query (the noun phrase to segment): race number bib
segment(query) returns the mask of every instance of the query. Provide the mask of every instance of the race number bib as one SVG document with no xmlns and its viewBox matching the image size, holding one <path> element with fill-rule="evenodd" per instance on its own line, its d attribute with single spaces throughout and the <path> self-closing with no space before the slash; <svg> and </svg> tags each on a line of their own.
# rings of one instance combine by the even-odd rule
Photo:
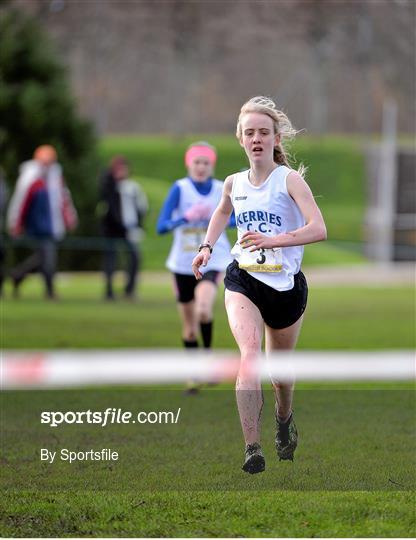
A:
<svg viewBox="0 0 416 540">
<path fill-rule="evenodd" d="M 191 227 L 183 230 L 182 233 L 182 243 L 181 247 L 183 252 L 196 252 L 200 244 L 202 243 L 206 233 L 206 229 L 198 227 Z"/>
<path fill-rule="evenodd" d="M 280 272 L 283 266 L 282 261 L 282 248 L 277 248 L 265 249 L 261 248 L 251 253 L 248 249 L 242 249 L 239 243 L 237 241 L 230 253 L 238 257 L 239 268 L 252 272 Z"/>
</svg>

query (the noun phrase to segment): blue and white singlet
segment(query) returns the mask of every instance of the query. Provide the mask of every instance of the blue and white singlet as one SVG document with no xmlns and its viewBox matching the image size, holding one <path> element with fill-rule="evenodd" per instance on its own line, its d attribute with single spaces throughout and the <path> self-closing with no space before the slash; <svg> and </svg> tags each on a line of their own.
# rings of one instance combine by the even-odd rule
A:
<svg viewBox="0 0 416 540">
<path fill-rule="evenodd" d="M 235 213 L 236 224 L 238 231 L 238 239 L 231 253 L 238 262 L 240 268 L 244 269 L 253 277 L 279 291 L 284 291 L 292 289 L 294 285 L 294 276 L 300 269 L 304 250 L 303 246 L 295 246 L 282 248 L 262 249 L 250 253 L 248 249 L 242 249 L 239 242 L 243 234 L 248 231 L 257 231 L 269 236 L 292 231 L 305 225 L 305 220 L 299 208 L 288 192 L 286 182 L 288 174 L 294 171 L 283 165 L 278 165 L 261 186 L 255 186 L 249 181 L 249 170 L 234 174 L 231 197 Z"/>
<path fill-rule="evenodd" d="M 193 275 L 191 265 L 200 244 L 204 241 L 209 220 L 220 201 L 222 194 L 223 182 L 213 178 L 210 192 L 204 195 L 198 192 L 190 178 L 186 177 L 176 181 L 176 185 L 180 188 L 180 194 L 179 203 L 172 215 L 173 220 L 182 218 L 187 210 L 197 204 L 201 204 L 209 208 L 208 219 L 190 223 L 184 223 L 173 230 L 174 239 L 166 265 L 168 269 L 175 273 Z M 230 244 L 224 231 L 215 244 L 212 255 L 206 267 L 201 267 L 202 274 L 211 270 L 224 271 L 232 259 L 230 255 Z"/>
</svg>

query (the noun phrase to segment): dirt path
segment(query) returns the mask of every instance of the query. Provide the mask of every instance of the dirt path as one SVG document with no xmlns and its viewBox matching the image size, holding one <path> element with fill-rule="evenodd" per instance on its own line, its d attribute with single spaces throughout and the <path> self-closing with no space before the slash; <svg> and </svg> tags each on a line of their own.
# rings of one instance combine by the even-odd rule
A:
<svg viewBox="0 0 416 540">
<path fill-rule="evenodd" d="M 305 270 L 308 280 L 310 284 L 319 286 L 343 284 L 346 285 L 371 286 L 394 285 L 415 285 L 415 265 L 412 263 L 367 263 L 362 265 L 310 267 Z"/>
<path fill-rule="evenodd" d="M 315 286 L 351 285 L 364 286 L 380 286 L 387 285 L 404 286 L 415 285 L 416 267 L 413 263 L 403 262 L 405 263 L 374 263 L 358 264 L 346 266 L 322 266 L 306 267 L 305 274 L 309 284 Z M 158 272 L 144 271 L 142 277 L 143 283 L 166 283 L 170 278 L 169 273 L 165 272 Z"/>
</svg>

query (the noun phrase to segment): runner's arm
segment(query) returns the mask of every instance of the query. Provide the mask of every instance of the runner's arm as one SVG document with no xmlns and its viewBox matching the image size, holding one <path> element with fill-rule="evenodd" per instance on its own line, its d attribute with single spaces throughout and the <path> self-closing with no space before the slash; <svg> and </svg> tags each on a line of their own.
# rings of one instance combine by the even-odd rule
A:
<svg viewBox="0 0 416 540">
<path fill-rule="evenodd" d="M 206 235 L 203 244 L 208 244 L 213 248 L 216 242 L 229 223 L 233 207 L 231 199 L 231 194 L 233 179 L 233 174 L 232 176 L 227 177 L 224 183 L 221 199 L 210 220 Z M 201 266 L 206 266 L 211 256 L 210 249 L 207 247 L 201 250 L 196 256 L 193 261 L 192 266 L 194 274 L 197 279 L 201 279 L 202 275 L 198 268 Z"/>
<path fill-rule="evenodd" d="M 298 206 L 305 220 L 306 224 L 298 229 L 279 234 L 275 236 L 269 237 L 257 232 L 246 232 L 240 240 L 246 244 L 241 247 L 249 248 L 250 251 L 254 251 L 259 248 L 264 248 L 268 249 L 278 247 L 286 247 L 303 245 L 326 240 L 327 234 L 325 223 L 320 210 L 307 183 L 297 172 L 293 171 L 287 176 L 287 186 L 288 192 Z"/>
</svg>

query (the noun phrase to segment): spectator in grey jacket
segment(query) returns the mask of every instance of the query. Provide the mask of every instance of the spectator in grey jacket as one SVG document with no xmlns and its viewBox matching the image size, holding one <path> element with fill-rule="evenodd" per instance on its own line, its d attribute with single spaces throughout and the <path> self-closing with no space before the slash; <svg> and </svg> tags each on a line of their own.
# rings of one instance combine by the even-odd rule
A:
<svg viewBox="0 0 416 540">
<path fill-rule="evenodd" d="M 33 243 L 34 253 L 10 271 L 14 289 L 13 294 L 17 297 L 21 283 L 29 273 L 39 271 L 44 278 L 46 290 L 46 298 L 55 300 L 54 279 L 57 262 L 57 242 L 65 236 L 66 231 L 74 229 L 78 222 L 77 212 L 73 204 L 71 195 L 64 180 L 61 166 L 57 161 L 57 154 L 55 148 L 49 145 L 41 145 L 35 151 L 32 160 L 24 162 L 20 167 L 19 176 L 7 212 L 7 224 L 10 235 L 15 238 L 23 236 Z"/>
</svg>

